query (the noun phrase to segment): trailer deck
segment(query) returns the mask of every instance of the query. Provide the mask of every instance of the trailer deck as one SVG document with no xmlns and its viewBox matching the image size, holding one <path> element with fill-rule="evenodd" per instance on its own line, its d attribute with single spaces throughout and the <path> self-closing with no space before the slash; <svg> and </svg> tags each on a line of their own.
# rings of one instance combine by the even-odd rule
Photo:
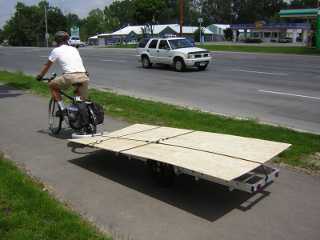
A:
<svg viewBox="0 0 320 240">
<path fill-rule="evenodd" d="M 69 141 L 80 144 L 86 145 L 113 152 L 117 154 L 123 154 L 131 158 L 137 158 L 143 160 L 150 160 L 174 166 L 176 174 L 184 173 L 215 182 L 228 186 L 232 189 L 237 188 L 251 193 L 274 179 L 279 171 L 273 168 L 265 166 L 264 164 L 291 146 L 290 144 L 228 135 L 182 129 L 140 124 L 136 124 L 110 133 L 105 133 L 100 136 L 91 137 L 80 139 L 72 139 Z"/>
</svg>

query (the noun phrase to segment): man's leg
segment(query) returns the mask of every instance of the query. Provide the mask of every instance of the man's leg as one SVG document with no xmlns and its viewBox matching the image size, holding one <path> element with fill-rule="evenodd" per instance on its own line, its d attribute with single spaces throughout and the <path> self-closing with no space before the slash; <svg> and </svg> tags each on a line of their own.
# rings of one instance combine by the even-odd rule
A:
<svg viewBox="0 0 320 240">
<path fill-rule="evenodd" d="M 61 110 L 64 110 L 65 108 L 60 92 L 60 89 L 66 89 L 68 86 L 68 84 L 64 76 L 61 76 L 55 79 L 50 82 L 49 83 L 49 87 L 51 91 L 52 96 L 54 99 L 58 104 Z"/>
<path fill-rule="evenodd" d="M 88 96 L 88 81 L 85 81 L 84 83 L 83 81 L 79 87 L 77 87 L 76 92 L 77 90 L 76 95 L 79 96 L 80 96 L 81 100 L 86 100 Z"/>
</svg>

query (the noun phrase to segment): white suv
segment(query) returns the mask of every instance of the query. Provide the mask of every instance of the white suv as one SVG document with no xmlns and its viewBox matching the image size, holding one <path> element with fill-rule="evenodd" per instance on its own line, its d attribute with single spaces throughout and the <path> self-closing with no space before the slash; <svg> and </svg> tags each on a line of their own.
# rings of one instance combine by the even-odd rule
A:
<svg viewBox="0 0 320 240">
<path fill-rule="evenodd" d="M 82 42 L 81 42 L 80 38 L 76 36 L 71 36 L 69 40 L 69 44 L 70 46 L 79 47 L 83 47 L 86 45 Z"/>
<path fill-rule="evenodd" d="M 182 72 L 188 67 L 195 67 L 201 70 L 205 70 L 211 61 L 211 55 L 207 50 L 195 47 L 191 41 L 185 38 L 153 38 L 148 40 L 142 40 L 139 44 L 137 50 L 138 56 L 141 61 L 144 68 L 150 68 L 154 64 L 160 64 L 173 65 L 177 71 Z"/>
</svg>

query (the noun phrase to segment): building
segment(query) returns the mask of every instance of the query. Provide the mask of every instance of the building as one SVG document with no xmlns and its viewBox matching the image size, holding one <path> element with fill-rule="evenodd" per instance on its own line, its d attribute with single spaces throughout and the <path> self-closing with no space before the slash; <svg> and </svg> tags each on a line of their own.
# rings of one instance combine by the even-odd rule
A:
<svg viewBox="0 0 320 240">
<path fill-rule="evenodd" d="M 310 47 L 314 45 L 316 46 L 316 48 L 320 49 L 320 8 L 314 8 L 312 9 L 295 9 L 281 10 L 279 13 L 280 17 L 283 18 L 297 20 L 306 22 L 311 25 L 311 29 L 308 33 L 307 36 L 303 37 L 307 39 L 307 45 Z"/>
<path fill-rule="evenodd" d="M 224 31 L 229 28 L 230 28 L 230 25 L 226 24 L 212 24 L 207 27 L 213 34 L 213 41 L 225 41 L 225 36 Z"/>
<path fill-rule="evenodd" d="M 299 41 L 303 42 L 307 44 L 308 35 L 310 31 L 311 27 L 309 23 L 270 23 L 258 22 L 254 24 L 234 24 L 230 26 L 233 32 L 233 41 L 235 42 L 240 40 L 251 39 L 259 39 L 265 42 L 280 42 L 285 39 L 289 40 L 293 43 Z M 243 31 L 243 35 L 239 38 L 239 31 Z"/>
<path fill-rule="evenodd" d="M 142 25 L 134 26 L 128 26 L 121 29 L 112 33 L 105 33 L 94 36 L 88 39 L 89 44 L 94 43 L 93 45 L 108 45 L 118 43 L 124 43 L 129 44 L 138 42 L 143 36 L 164 37 L 174 37 L 180 35 L 180 24 L 169 24 L 167 25 L 158 25 L 146 26 Z M 200 28 L 195 26 L 183 26 L 182 31 L 183 29 L 183 36 L 194 39 L 194 33 Z M 204 37 L 204 41 L 212 41 L 215 35 L 207 28 L 203 27 L 202 29 Z"/>
</svg>

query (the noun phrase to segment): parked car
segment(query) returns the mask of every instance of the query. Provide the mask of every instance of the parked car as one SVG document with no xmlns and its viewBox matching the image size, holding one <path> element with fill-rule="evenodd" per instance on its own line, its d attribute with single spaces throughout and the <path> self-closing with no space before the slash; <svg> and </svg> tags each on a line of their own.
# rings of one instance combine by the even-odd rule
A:
<svg viewBox="0 0 320 240">
<path fill-rule="evenodd" d="M 279 39 L 279 43 L 292 43 L 293 41 L 293 39 L 289 37 L 284 37 L 286 38 L 281 38 Z"/>
<path fill-rule="evenodd" d="M 137 52 L 143 68 L 150 68 L 154 64 L 161 64 L 170 65 L 174 66 L 175 70 L 180 72 L 185 70 L 187 68 L 192 68 L 194 67 L 200 70 L 205 70 L 211 61 L 211 56 L 210 52 L 204 49 L 198 48 L 193 45 L 188 39 L 184 38 L 152 38 L 148 40 L 144 39 L 138 44 Z"/>
</svg>

